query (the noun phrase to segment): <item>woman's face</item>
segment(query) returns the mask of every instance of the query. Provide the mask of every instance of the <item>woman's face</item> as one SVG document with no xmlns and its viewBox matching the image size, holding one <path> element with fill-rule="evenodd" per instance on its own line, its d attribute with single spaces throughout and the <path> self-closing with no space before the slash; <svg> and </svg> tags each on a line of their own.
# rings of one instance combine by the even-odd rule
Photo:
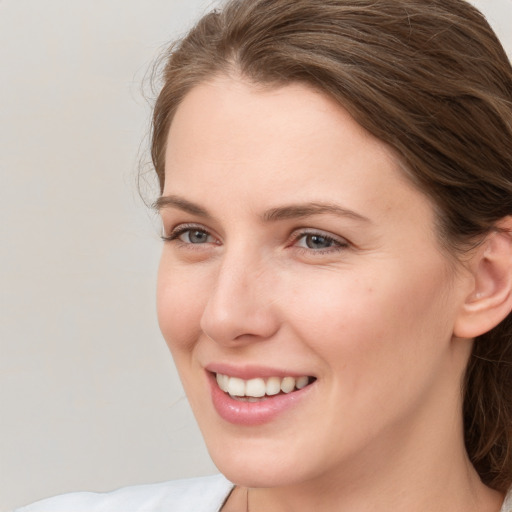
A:
<svg viewBox="0 0 512 512">
<path fill-rule="evenodd" d="M 300 84 L 268 90 L 237 79 L 219 78 L 193 88 L 178 109 L 168 136 L 165 189 L 160 204 L 165 238 L 158 280 L 158 312 L 161 329 L 173 355 L 189 399 L 213 459 L 223 473 L 237 483 L 255 486 L 285 485 L 321 479 L 328 474 L 357 475 L 358 471 L 378 470 L 381 459 L 389 465 L 394 459 L 437 447 L 448 429 L 459 433 L 460 381 L 468 354 L 467 343 L 457 343 L 451 336 L 464 289 L 436 239 L 433 209 L 428 199 L 407 182 L 389 148 L 364 130 L 334 101 Z"/>
</svg>

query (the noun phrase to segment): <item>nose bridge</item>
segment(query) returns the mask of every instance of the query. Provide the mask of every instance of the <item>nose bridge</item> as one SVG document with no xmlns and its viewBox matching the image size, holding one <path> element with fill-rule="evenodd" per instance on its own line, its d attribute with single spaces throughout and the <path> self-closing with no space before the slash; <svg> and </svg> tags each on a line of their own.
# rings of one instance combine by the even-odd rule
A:
<svg viewBox="0 0 512 512">
<path fill-rule="evenodd" d="M 254 252 L 246 248 L 241 247 L 237 249 L 227 250 L 219 264 L 210 296 L 204 309 L 201 321 L 201 328 L 206 335 L 215 341 L 222 343 L 239 342 L 243 339 L 248 340 L 267 338 L 273 334 L 277 328 L 276 319 L 272 309 L 270 278 L 270 271 L 267 267 L 266 262 Z"/>
</svg>

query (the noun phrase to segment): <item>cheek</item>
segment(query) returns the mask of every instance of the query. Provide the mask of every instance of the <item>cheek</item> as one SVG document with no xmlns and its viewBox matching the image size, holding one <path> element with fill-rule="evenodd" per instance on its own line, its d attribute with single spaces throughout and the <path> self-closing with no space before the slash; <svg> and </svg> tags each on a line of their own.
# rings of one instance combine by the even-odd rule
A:
<svg viewBox="0 0 512 512">
<path fill-rule="evenodd" d="M 320 359 L 326 400 L 331 405 L 328 409 L 334 417 L 333 424 L 345 425 L 347 429 L 356 424 L 358 434 L 369 439 L 386 425 L 395 425 L 407 418 L 439 388 L 438 382 L 445 382 L 443 376 L 451 374 L 447 357 L 450 337 L 449 316 L 442 291 L 443 279 L 436 279 L 436 273 L 429 274 L 428 284 L 417 278 L 400 281 L 388 278 L 377 280 L 374 273 L 365 275 L 361 272 L 357 278 L 349 279 L 347 275 L 315 287 L 308 287 L 308 293 L 296 292 L 293 307 L 294 335 L 308 345 L 315 357 Z M 400 275 L 401 268 L 396 270 L 396 276 Z"/>
<path fill-rule="evenodd" d="M 386 265 L 381 271 L 375 268 L 366 272 L 362 268 L 356 275 L 350 271 L 331 274 L 304 284 L 304 289 L 296 287 L 288 302 L 291 320 L 296 335 L 301 338 L 333 369 L 344 379 L 350 380 L 354 386 L 360 386 L 364 380 L 388 380 L 395 382 L 398 374 L 412 374 L 423 369 L 428 372 L 429 361 L 433 363 L 445 349 L 451 337 L 452 327 L 452 312 L 448 306 L 447 293 L 447 278 L 443 266 L 433 265 L 431 260 L 429 266 L 409 268 L 405 265 Z"/>
<path fill-rule="evenodd" d="M 157 287 L 157 312 L 159 325 L 164 338 L 174 357 L 178 358 L 180 353 L 192 351 L 200 331 L 199 326 L 206 292 L 194 278 L 181 269 L 171 266 L 163 257 L 159 269 Z"/>
</svg>

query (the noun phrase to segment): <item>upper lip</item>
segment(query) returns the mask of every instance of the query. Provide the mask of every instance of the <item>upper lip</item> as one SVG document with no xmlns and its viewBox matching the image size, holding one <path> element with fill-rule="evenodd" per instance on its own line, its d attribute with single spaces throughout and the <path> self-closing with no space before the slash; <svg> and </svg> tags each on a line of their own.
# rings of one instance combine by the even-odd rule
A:
<svg viewBox="0 0 512 512">
<path fill-rule="evenodd" d="M 250 365 L 234 365 L 220 362 L 218 363 L 211 363 L 205 366 L 205 369 L 209 372 L 217 374 L 227 375 L 231 377 L 236 377 L 245 380 L 256 378 L 261 378 L 280 377 L 278 378 L 291 377 L 298 378 L 304 376 L 312 377 L 311 373 L 306 373 L 264 366 Z"/>
</svg>

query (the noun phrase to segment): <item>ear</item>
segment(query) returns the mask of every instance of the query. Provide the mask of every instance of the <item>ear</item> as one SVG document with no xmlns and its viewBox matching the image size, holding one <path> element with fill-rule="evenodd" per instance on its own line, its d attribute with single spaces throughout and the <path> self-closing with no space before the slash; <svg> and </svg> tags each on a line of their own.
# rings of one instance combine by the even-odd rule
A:
<svg viewBox="0 0 512 512">
<path fill-rule="evenodd" d="M 469 267 L 472 278 L 471 292 L 466 296 L 454 327 L 454 336 L 461 338 L 473 338 L 488 332 L 502 321 L 512 310 L 512 217 L 506 217 L 497 224 L 495 229 L 487 236 L 482 244 L 476 249 L 469 262 Z"/>
</svg>

